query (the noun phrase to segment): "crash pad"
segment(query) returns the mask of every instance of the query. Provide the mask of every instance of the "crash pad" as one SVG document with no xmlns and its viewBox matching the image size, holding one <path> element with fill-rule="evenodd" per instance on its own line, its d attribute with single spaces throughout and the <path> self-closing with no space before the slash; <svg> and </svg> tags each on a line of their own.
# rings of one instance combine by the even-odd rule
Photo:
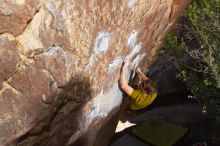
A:
<svg viewBox="0 0 220 146">
<path fill-rule="evenodd" d="M 180 125 L 173 124 L 166 121 L 160 118 L 156 117 L 154 117 L 142 123 L 137 127 L 132 130 L 132 133 L 136 135 L 139 138 L 143 140 L 148 143 L 158 146 L 171 146 L 178 142 L 188 131 L 188 129 Z"/>
<path fill-rule="evenodd" d="M 112 144 L 109 146 L 149 146 L 149 145 L 145 143 L 133 136 L 128 134 L 125 134 Z"/>
</svg>

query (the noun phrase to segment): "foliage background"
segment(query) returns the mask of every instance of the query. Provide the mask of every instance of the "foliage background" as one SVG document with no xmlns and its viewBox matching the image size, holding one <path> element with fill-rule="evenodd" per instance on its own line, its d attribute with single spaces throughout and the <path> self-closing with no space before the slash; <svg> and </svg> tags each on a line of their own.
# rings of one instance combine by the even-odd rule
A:
<svg viewBox="0 0 220 146">
<path fill-rule="evenodd" d="M 180 32 L 180 34 L 176 36 L 170 35 L 167 36 L 165 42 L 165 48 L 168 48 L 175 52 L 178 57 L 177 65 L 179 71 L 178 78 L 186 82 L 189 89 L 193 94 L 196 99 L 203 105 L 203 112 L 208 113 L 214 121 L 215 126 L 220 126 L 220 0 L 192 0 L 191 4 L 188 7 L 184 19 L 185 21 L 180 22 L 178 27 Z"/>
</svg>

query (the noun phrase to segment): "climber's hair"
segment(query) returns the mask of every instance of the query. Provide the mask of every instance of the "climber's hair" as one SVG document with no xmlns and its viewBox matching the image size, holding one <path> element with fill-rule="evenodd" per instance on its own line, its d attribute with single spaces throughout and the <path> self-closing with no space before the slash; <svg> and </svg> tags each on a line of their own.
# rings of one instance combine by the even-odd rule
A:
<svg viewBox="0 0 220 146">
<path fill-rule="evenodd" d="M 156 83 L 150 80 L 145 80 L 141 82 L 139 86 L 139 90 L 144 93 L 151 94 L 155 93 L 156 91 L 157 93 L 158 85 Z"/>
</svg>

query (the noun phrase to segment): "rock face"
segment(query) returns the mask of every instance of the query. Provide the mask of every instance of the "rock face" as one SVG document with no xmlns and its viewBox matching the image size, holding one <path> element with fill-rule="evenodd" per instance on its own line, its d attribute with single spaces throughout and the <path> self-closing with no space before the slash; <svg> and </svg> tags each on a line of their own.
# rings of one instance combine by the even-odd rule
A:
<svg viewBox="0 0 220 146">
<path fill-rule="evenodd" d="M 108 138 L 112 135 L 105 131 L 113 132 L 117 121 L 116 116 L 122 100 L 122 93 L 118 87 L 118 80 L 120 67 L 124 57 L 131 61 L 129 72 L 131 76 L 133 71 L 139 64 L 143 67 L 149 64 L 148 58 L 156 58 L 164 36 L 170 29 L 189 1 L 177 0 L 121 0 L 117 1 L 101 0 L 34 0 L 1 0 L 0 11 L 0 122 L 0 145 L 4 145 L 29 146 L 34 145 L 47 146 L 76 145 L 91 145 L 102 146 L 107 145 Z M 111 130 L 105 130 L 106 124 L 108 124 L 107 129 L 112 126 Z M 102 140 L 102 133 L 106 138 Z"/>
</svg>

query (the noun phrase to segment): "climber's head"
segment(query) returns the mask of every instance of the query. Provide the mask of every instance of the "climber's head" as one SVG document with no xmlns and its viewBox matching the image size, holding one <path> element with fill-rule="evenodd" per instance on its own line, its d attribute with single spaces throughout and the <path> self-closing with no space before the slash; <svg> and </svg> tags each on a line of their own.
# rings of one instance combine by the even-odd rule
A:
<svg viewBox="0 0 220 146">
<path fill-rule="evenodd" d="M 145 94 L 152 94 L 156 92 L 157 92 L 157 84 L 152 81 L 148 80 L 143 80 L 145 81 L 142 81 L 139 87 L 140 91 L 144 93 Z"/>
</svg>

